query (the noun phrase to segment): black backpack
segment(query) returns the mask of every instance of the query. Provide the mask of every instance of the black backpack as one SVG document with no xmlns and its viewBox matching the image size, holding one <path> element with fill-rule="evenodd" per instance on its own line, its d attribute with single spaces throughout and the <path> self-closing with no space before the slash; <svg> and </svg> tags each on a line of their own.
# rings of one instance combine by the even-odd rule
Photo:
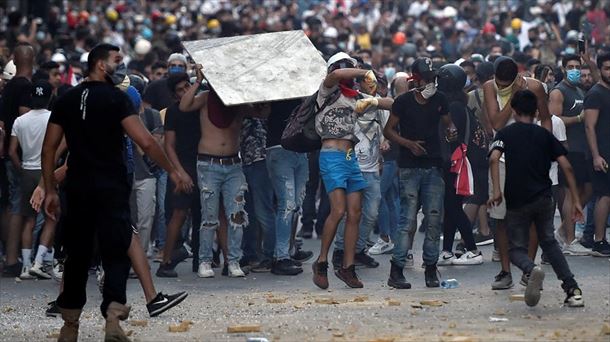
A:
<svg viewBox="0 0 610 342">
<path fill-rule="evenodd" d="M 322 144 L 321 138 L 317 133 L 315 129 L 315 119 L 316 115 L 329 105 L 333 103 L 340 97 L 341 93 L 338 89 L 326 98 L 322 106 L 318 106 L 317 99 L 318 95 L 318 91 L 306 99 L 297 107 L 293 110 L 288 120 L 286 127 L 283 132 L 281 139 L 281 145 L 284 149 L 300 153 L 305 153 L 314 151 L 320 149 Z"/>
</svg>

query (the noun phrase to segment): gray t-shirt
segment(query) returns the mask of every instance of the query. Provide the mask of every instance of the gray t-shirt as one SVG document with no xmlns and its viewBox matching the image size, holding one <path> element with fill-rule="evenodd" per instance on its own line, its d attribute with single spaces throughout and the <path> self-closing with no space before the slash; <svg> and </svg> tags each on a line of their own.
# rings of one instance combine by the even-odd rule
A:
<svg viewBox="0 0 610 342">
<path fill-rule="evenodd" d="M 151 108 L 147 108 L 144 112 L 140 114 L 140 117 L 143 122 L 148 130 L 153 134 L 163 134 L 163 123 L 161 119 L 159 111 L 155 110 Z M 135 175 L 135 180 L 140 180 L 150 178 L 154 178 L 155 176 L 148 163 L 143 159 L 149 157 L 145 157 L 135 148 L 134 144 L 134 153 Z"/>
<path fill-rule="evenodd" d="M 321 112 L 316 115 L 315 122 L 316 132 L 320 135 L 322 140 L 331 139 L 343 139 L 350 140 L 357 144 L 356 130 L 358 129 L 357 120 L 357 115 L 354 110 L 357 99 L 346 97 L 342 93 L 335 102 L 330 104 Z M 327 97 L 334 93 L 339 87 L 338 85 L 327 89 L 322 82 L 319 89 L 317 101 L 319 106 L 323 105 Z"/>
</svg>

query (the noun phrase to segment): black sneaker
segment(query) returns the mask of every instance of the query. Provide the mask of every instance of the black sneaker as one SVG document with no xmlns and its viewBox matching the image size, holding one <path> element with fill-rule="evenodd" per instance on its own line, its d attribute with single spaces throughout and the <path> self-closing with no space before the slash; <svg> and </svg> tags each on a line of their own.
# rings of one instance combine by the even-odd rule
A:
<svg viewBox="0 0 610 342">
<path fill-rule="evenodd" d="M 277 275 L 295 275 L 299 274 L 303 272 L 302 268 L 297 266 L 289 259 L 284 259 L 274 262 L 271 269 L 271 273 Z"/>
<path fill-rule="evenodd" d="M 177 273 L 173 267 L 172 268 L 170 264 L 166 264 L 161 263 L 159 266 L 158 270 L 156 272 L 156 276 L 162 278 L 174 278 L 178 277 Z"/>
<path fill-rule="evenodd" d="M 187 249 L 183 246 L 181 246 L 173 251 L 171 256 L 171 260 L 169 264 L 173 270 L 179 263 L 180 263 L 185 260 L 189 257 L 189 253 Z"/>
<path fill-rule="evenodd" d="M 265 259 L 256 265 L 251 268 L 251 271 L 254 273 L 263 273 L 270 272 L 272 267 L 272 261 L 268 259 Z"/>
<path fill-rule="evenodd" d="M 19 262 L 16 263 L 12 265 L 6 265 L 5 263 L 2 273 L 2 277 L 12 278 L 17 277 L 19 277 L 21 273 L 23 265 Z"/>
<path fill-rule="evenodd" d="M 485 235 L 481 234 L 480 232 L 476 232 L 474 235 L 475 244 L 478 246 L 482 246 L 492 244 L 494 240 L 491 234 Z"/>
<path fill-rule="evenodd" d="M 159 292 L 155 298 L 149 303 L 146 306 L 148 310 L 150 317 L 155 317 L 182 302 L 188 295 L 186 292 L 180 292 L 176 294 L 170 295 L 166 295 L 161 292 Z"/>
<path fill-rule="evenodd" d="M 355 265 L 361 266 L 360 265 L 364 266 L 368 268 L 375 268 L 379 266 L 379 262 L 378 262 L 373 258 L 367 254 L 363 251 L 361 251 L 355 255 L 355 260 L 354 258 Z"/>
<path fill-rule="evenodd" d="M 437 274 L 437 268 L 436 264 L 432 264 L 434 265 L 426 265 L 425 272 L 425 279 L 426 287 L 440 287 L 440 283 Z"/>
<path fill-rule="evenodd" d="M 60 313 L 59 308 L 57 305 L 56 301 L 53 301 L 48 303 L 48 307 L 45 312 L 47 317 L 60 317 L 61 315 L 61 311 Z"/>
<path fill-rule="evenodd" d="M 332 260 L 333 268 L 336 270 L 340 269 L 342 265 L 343 261 L 343 258 L 344 252 L 345 251 L 336 249 L 333 251 Z"/>
<path fill-rule="evenodd" d="M 495 276 L 494 281 L 492 284 L 492 290 L 503 290 L 513 288 L 512 275 L 510 272 L 502 271 L 497 275 Z"/>
<path fill-rule="evenodd" d="M 309 251 L 305 251 L 298 249 L 292 256 L 291 254 L 291 259 L 302 263 L 312 258 L 313 256 L 313 252 Z"/>
<path fill-rule="evenodd" d="M 610 255 L 610 245 L 607 240 L 603 239 L 603 240 L 595 242 L 594 242 L 591 255 L 599 257 L 609 257 Z"/>
<path fill-rule="evenodd" d="M 567 296 L 565 300 L 564 299 L 564 304 L 565 304 L 569 307 L 584 307 L 584 300 L 582 296 L 582 290 L 577 287 L 575 288 L 570 289 L 566 292 Z"/>
</svg>

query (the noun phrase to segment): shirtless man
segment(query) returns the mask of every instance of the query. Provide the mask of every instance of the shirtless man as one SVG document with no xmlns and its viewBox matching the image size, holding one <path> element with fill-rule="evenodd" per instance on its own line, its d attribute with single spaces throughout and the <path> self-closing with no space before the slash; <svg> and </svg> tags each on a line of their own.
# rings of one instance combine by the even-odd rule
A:
<svg viewBox="0 0 610 342">
<path fill-rule="evenodd" d="M 530 89 L 537 97 L 538 116 L 542 126 L 552 132 L 552 126 L 547 101 L 547 96 L 542 83 L 536 79 L 525 77 L 519 74 L 516 62 L 511 58 L 502 56 L 494 61 L 495 78 L 486 82 L 483 86 L 484 102 L 487 113 L 493 129 L 497 131 L 515 122 L 512 110 L 509 104 L 514 94 L 519 90 Z M 490 217 L 496 221 L 495 244 L 500 256 L 502 269 L 492 284 L 492 290 L 510 289 L 513 285 L 508 251 L 509 248 L 505 222 L 506 208 L 504 199 L 500 204 L 489 208 Z M 505 171 L 504 158 L 500 162 L 500 182 L 502 194 L 504 193 Z"/>
</svg>

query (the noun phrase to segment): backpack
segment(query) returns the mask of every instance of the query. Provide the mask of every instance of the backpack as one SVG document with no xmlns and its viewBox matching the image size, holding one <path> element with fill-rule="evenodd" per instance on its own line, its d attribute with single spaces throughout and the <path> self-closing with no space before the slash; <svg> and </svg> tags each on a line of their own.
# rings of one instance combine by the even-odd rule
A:
<svg viewBox="0 0 610 342">
<path fill-rule="evenodd" d="M 315 119 L 316 115 L 325 109 L 329 105 L 333 103 L 340 97 L 341 93 L 339 88 L 326 98 L 321 107 L 317 103 L 318 91 L 308 97 L 297 107 L 293 111 L 288 119 L 286 127 L 282 134 L 281 141 L 281 145 L 284 149 L 300 153 L 305 153 L 314 151 L 320 149 L 322 144 L 321 138 L 316 131 L 315 126 Z"/>
</svg>

